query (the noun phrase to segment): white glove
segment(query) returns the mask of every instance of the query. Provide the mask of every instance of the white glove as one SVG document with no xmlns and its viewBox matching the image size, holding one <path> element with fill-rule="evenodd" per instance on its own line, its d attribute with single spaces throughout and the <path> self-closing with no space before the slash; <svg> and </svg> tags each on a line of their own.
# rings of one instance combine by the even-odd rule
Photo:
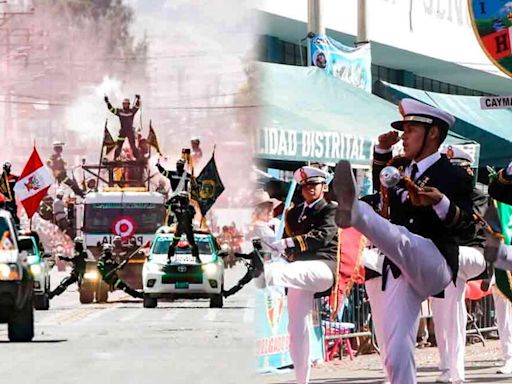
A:
<svg viewBox="0 0 512 384">
<path fill-rule="evenodd" d="M 293 247 L 293 241 L 291 238 L 287 238 L 285 239 L 279 240 L 272 243 L 271 245 L 273 249 L 277 252 L 283 253 L 287 248 L 289 248 Z M 291 242 L 291 246 L 290 244 Z"/>
</svg>

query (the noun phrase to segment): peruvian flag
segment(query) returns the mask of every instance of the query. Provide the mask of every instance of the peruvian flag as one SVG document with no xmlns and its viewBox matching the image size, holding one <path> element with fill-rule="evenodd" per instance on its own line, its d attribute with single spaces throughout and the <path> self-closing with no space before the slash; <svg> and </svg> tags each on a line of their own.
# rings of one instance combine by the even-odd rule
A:
<svg viewBox="0 0 512 384">
<path fill-rule="evenodd" d="M 14 187 L 14 189 L 16 196 L 21 202 L 24 207 L 29 218 L 38 210 L 40 202 L 47 193 L 50 186 L 54 183 L 54 179 L 49 169 L 43 164 L 35 147 L 18 180 Z"/>
</svg>

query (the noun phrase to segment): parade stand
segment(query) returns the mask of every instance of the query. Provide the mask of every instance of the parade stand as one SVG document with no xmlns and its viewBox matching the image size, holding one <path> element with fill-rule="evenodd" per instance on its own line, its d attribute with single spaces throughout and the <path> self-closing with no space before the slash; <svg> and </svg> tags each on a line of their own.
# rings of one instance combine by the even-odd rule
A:
<svg viewBox="0 0 512 384">
<path fill-rule="evenodd" d="M 332 167 L 341 159 L 351 160 L 361 195 L 373 193 L 371 167 L 373 148 L 380 134 L 391 129 L 390 122 L 401 119 L 397 107 L 390 102 L 331 76 L 316 67 L 296 67 L 265 63 L 256 63 L 255 68 L 260 80 L 258 84 L 262 100 L 262 123 L 256 138 L 256 162 L 263 173 L 293 186 L 292 172 L 302 166 L 314 162 L 320 162 Z M 289 366 L 286 302 L 285 291 L 267 289 L 258 292 L 256 309 L 260 327 L 258 331 L 258 366 L 261 372 Z M 351 350 L 349 342 L 341 343 L 348 338 L 356 336 L 371 336 L 370 313 L 368 306 L 364 304 L 364 285 L 357 285 L 348 298 L 349 304 L 339 321 L 355 325 L 334 334 L 328 329 L 329 335 L 325 336 L 320 314 L 320 305 L 316 306 L 312 318 L 311 361 L 333 358 L 332 353 L 325 354 L 326 339 L 335 341 L 337 347 L 345 347 L 350 356 Z M 450 132 L 445 145 L 461 146 L 473 153 L 477 165 L 480 146 L 475 142 Z M 284 200 L 286 193 L 281 192 L 272 196 Z"/>
</svg>

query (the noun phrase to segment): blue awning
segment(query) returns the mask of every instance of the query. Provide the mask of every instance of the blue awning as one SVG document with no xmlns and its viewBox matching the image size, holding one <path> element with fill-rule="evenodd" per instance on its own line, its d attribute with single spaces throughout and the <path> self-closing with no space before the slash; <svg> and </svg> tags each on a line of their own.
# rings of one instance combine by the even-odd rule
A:
<svg viewBox="0 0 512 384">
<path fill-rule="evenodd" d="M 480 144 L 480 167 L 488 165 L 499 168 L 504 167 L 512 160 L 512 110 L 508 109 L 482 110 L 480 106 L 480 96 L 463 96 L 430 92 L 415 89 L 392 84 L 381 81 L 379 85 L 379 94 L 397 105 L 402 98 L 410 97 L 447 111 L 457 118 L 451 130 Z"/>
</svg>

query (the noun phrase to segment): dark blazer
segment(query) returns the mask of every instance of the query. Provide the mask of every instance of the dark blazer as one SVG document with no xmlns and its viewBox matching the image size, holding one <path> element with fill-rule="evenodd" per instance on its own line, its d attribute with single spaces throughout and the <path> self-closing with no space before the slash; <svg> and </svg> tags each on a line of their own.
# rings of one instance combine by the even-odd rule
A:
<svg viewBox="0 0 512 384">
<path fill-rule="evenodd" d="M 294 260 L 300 261 L 311 260 L 322 260 L 327 262 L 333 273 L 336 273 L 336 269 L 338 245 L 338 229 L 334 221 L 337 203 L 333 202 L 328 202 L 324 199 L 320 199 L 311 209 L 306 208 L 305 212 L 301 220 L 299 221 L 305 203 L 290 208 L 286 213 L 285 220 L 285 237 L 293 239 L 294 247 L 287 250 L 287 254 L 292 256 Z"/>
<path fill-rule="evenodd" d="M 498 177 L 490 182 L 488 191 L 490 196 L 494 199 L 500 202 L 507 204 L 512 205 L 512 176 L 508 176 L 503 169 L 498 172 Z"/>
<path fill-rule="evenodd" d="M 459 247 L 462 239 L 469 239 L 475 236 L 478 229 L 473 217 L 473 207 L 472 196 L 473 190 L 471 177 L 465 170 L 450 163 L 447 157 L 442 155 L 440 159 L 429 167 L 415 182 L 421 186 L 429 186 L 437 188 L 450 200 L 450 204 L 447 216 L 444 220 L 440 220 L 432 207 L 415 207 L 407 200 L 402 203 L 401 196 L 404 190 L 404 186 L 402 182 L 397 186 L 389 190 L 390 219 L 392 223 L 404 226 L 413 233 L 432 240 L 446 260 L 453 273 L 453 281 L 457 278 Z M 378 162 L 373 164 L 374 180 L 379 178 L 374 174 L 379 174 L 383 166 L 393 158 L 391 153 L 382 154 L 374 153 L 374 158 Z M 404 170 L 411 162 L 404 158 L 396 159 L 394 165 Z M 380 182 L 376 185 L 380 190 Z"/>
</svg>

